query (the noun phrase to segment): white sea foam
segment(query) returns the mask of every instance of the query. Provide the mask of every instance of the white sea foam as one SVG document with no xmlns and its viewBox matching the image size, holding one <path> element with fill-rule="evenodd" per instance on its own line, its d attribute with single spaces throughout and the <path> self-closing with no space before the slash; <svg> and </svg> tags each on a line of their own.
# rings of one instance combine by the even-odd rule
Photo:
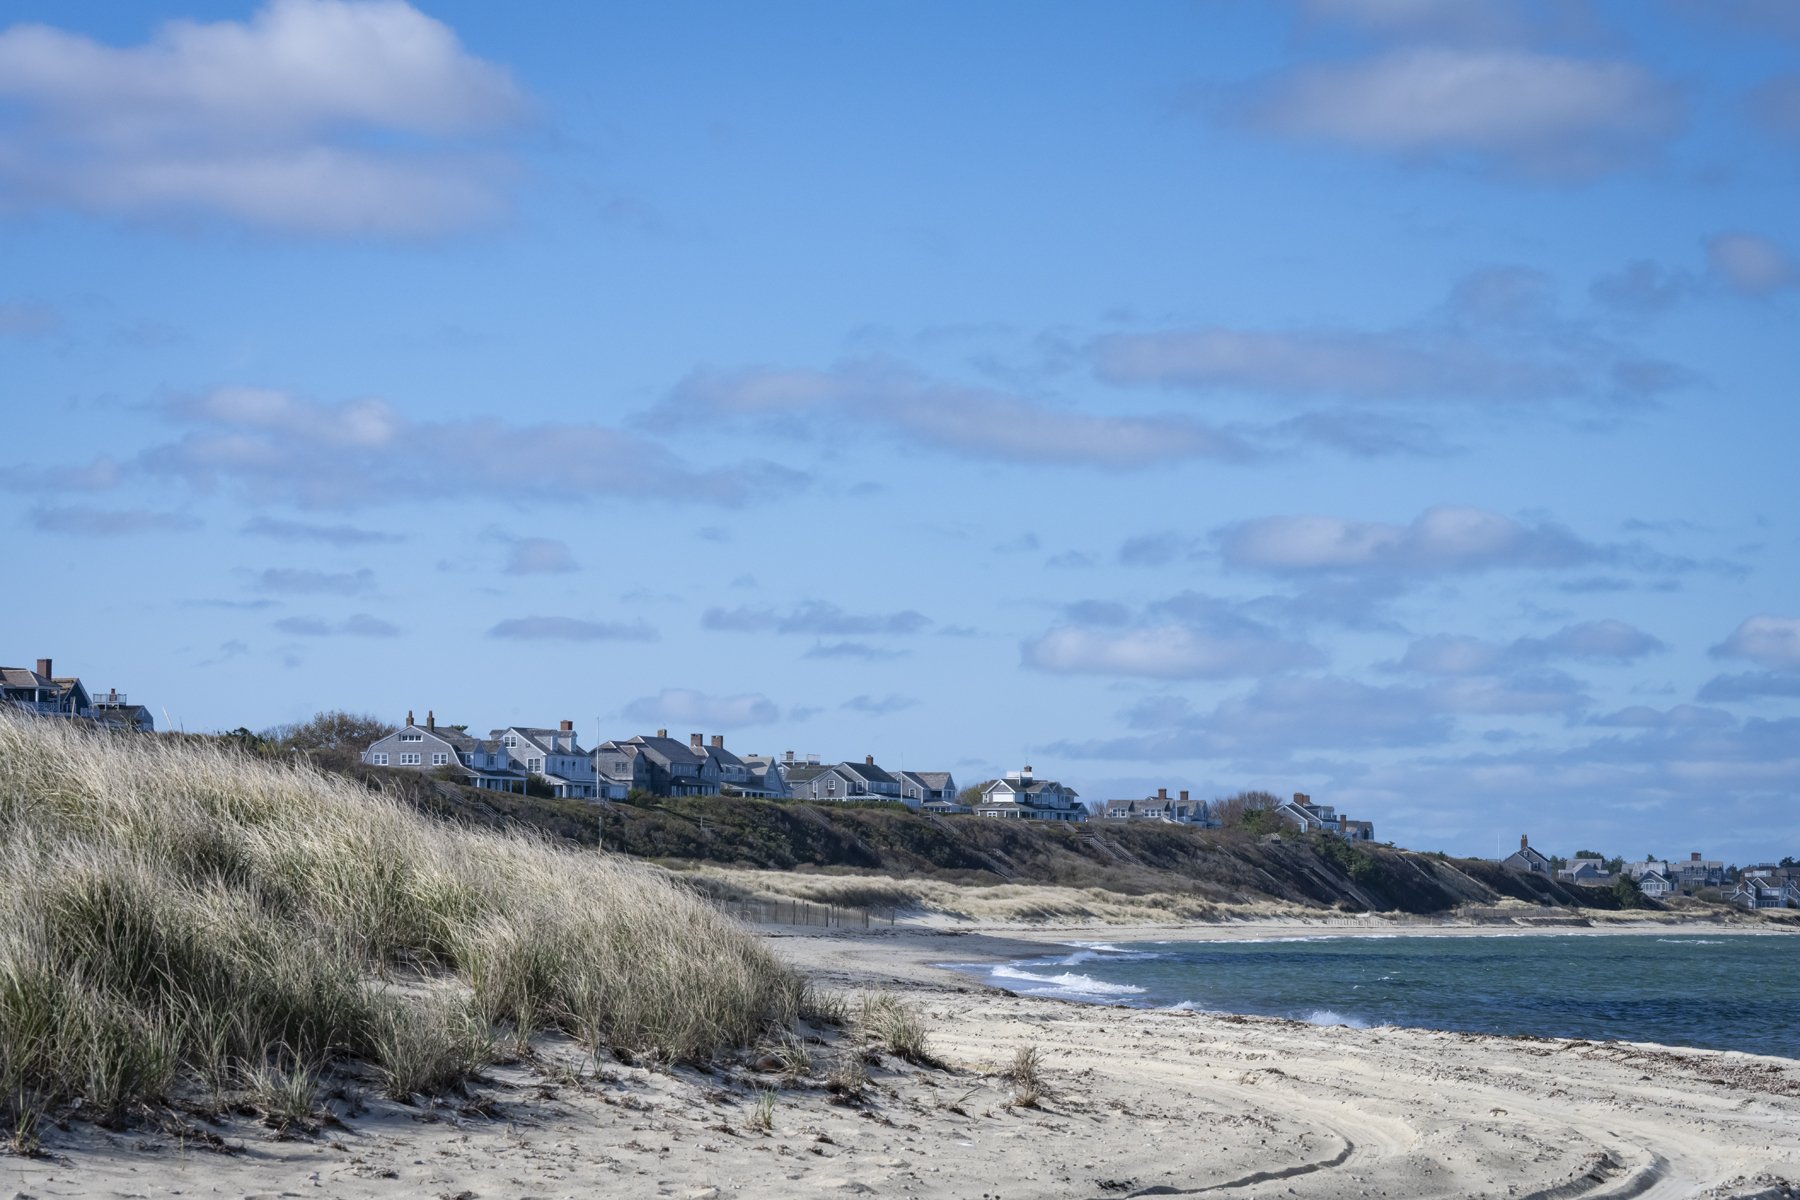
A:
<svg viewBox="0 0 1800 1200">
<path fill-rule="evenodd" d="M 1345 1015 L 1329 1009 L 1317 1009 L 1304 1015 L 1301 1019 L 1310 1024 L 1325 1026 L 1341 1026 L 1358 1029 L 1370 1028 L 1369 1022 L 1361 1018 Z"/>
<path fill-rule="evenodd" d="M 1003 965 L 993 967 L 989 973 L 992 978 L 1033 985 L 1028 990 L 1042 994 L 1066 993 L 1078 996 L 1126 996 L 1142 994 L 1146 989 L 1134 985 L 1108 982 L 1074 972 L 1065 972 L 1053 975 L 1037 974 L 1016 966 Z"/>
</svg>

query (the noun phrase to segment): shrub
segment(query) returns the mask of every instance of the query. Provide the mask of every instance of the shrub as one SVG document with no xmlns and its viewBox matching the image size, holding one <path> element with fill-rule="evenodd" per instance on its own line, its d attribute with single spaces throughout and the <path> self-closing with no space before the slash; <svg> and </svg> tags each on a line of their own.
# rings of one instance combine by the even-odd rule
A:
<svg viewBox="0 0 1800 1200">
<path fill-rule="evenodd" d="M 908 1062 L 920 1065 L 934 1065 L 935 1061 L 928 1050 L 926 1033 L 915 1009 L 903 1003 L 891 993 L 883 991 L 863 995 L 859 1027 L 891 1053 Z"/>
<path fill-rule="evenodd" d="M 1035 1045 L 1017 1048 L 1006 1076 L 1012 1084 L 1012 1103 L 1021 1107 L 1036 1107 L 1045 1091 L 1040 1073 L 1041 1061 L 1040 1052 Z"/>
</svg>

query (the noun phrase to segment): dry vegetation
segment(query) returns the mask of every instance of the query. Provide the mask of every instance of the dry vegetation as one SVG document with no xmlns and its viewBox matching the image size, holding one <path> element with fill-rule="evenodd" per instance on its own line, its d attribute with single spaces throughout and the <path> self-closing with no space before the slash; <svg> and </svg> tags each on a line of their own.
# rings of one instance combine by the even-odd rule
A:
<svg viewBox="0 0 1800 1200">
<path fill-rule="evenodd" d="M 536 1030 L 561 1030 L 595 1051 L 623 1049 L 671 1060 L 698 1060 L 789 1026 L 805 1002 L 803 984 L 739 926 L 659 871 L 520 834 L 476 833 L 431 821 L 396 803 L 307 769 L 272 765 L 218 747 L 93 733 L 46 721 L 0 714 L 0 1112 L 17 1148 L 29 1148 L 40 1118 L 72 1110 L 105 1121 L 177 1094 L 248 1099 L 274 1120 L 306 1121 L 323 1072 L 358 1063 L 393 1097 L 447 1088 L 488 1062 L 498 1036 L 526 1042 Z"/>
<path fill-rule="evenodd" d="M 1081 921 L 1126 925 L 1274 917 L 1317 918 L 1320 909 L 1266 902 L 1225 904 L 1173 892 L 1122 893 L 1099 888 L 1077 888 L 1019 883 L 976 885 L 929 879 L 896 880 L 889 877 L 823 873 L 736 869 L 704 864 L 683 871 L 680 877 L 698 890 L 722 899 L 770 901 L 799 900 L 810 904 L 846 906 L 992 922 Z"/>
</svg>

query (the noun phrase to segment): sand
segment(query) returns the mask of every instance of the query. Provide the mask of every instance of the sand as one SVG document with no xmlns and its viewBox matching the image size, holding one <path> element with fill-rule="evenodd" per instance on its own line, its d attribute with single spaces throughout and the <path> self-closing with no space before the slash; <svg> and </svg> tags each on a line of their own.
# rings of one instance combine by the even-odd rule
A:
<svg viewBox="0 0 1800 1200">
<path fill-rule="evenodd" d="M 1464 1197 L 1785 1196 L 1800 1177 L 1800 1061 L 1642 1045 L 1313 1026 L 1276 1019 L 1114 1009 L 1000 994 L 934 964 L 1027 957 L 1049 942 L 1094 938 L 1095 930 L 933 924 L 850 931 L 768 929 L 770 944 L 797 967 L 839 991 L 891 989 L 921 1010 L 939 1067 L 916 1067 L 885 1056 L 863 1104 L 841 1104 L 823 1086 L 823 1073 L 845 1050 L 844 1036 L 822 1029 L 811 1078 L 791 1085 L 747 1062 L 712 1072 L 586 1061 L 569 1046 L 543 1044 L 538 1061 L 497 1065 L 469 1099 L 415 1106 L 355 1099 L 331 1101 L 332 1122 L 284 1141 L 249 1117 L 111 1132 L 80 1123 L 48 1132 L 46 1158 L 0 1158 L 0 1185 L 29 1196 L 684 1197 L 894 1196 L 996 1198 L 1162 1195 Z M 1104 929 L 1115 940 L 1318 933 L 1318 923 Z M 1046 1091 L 1035 1107 L 1018 1106 L 1002 1069 L 1026 1046 L 1039 1048 Z M 757 1128 L 758 1097 L 773 1088 L 769 1128 Z M 1335 922 L 1342 933 L 1382 927 L 1367 918 Z"/>
</svg>

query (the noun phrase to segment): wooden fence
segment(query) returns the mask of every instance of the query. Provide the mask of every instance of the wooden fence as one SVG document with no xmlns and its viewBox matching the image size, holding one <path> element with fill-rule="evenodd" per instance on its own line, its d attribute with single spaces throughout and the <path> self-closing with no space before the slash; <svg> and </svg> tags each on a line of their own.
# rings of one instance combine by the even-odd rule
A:
<svg viewBox="0 0 1800 1200">
<path fill-rule="evenodd" d="M 883 925 L 892 926 L 896 922 L 897 909 L 872 909 L 850 906 L 817 904 L 796 900 L 780 901 L 717 901 L 718 908 L 750 924 L 806 926 L 825 928 L 870 928 Z"/>
</svg>

